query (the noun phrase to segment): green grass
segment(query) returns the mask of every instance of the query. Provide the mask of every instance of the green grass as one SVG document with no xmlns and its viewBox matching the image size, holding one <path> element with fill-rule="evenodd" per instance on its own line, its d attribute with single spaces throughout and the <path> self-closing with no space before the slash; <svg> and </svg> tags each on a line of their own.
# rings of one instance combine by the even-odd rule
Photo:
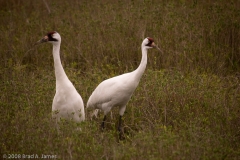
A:
<svg viewBox="0 0 240 160">
<path fill-rule="evenodd" d="M 9 0 L 0 2 L 0 36 L 1 40 L 0 47 L 0 108 L 1 112 L 0 123 L 0 157 L 4 154 L 37 154 L 56 155 L 60 159 L 226 159 L 240 159 L 240 84 L 239 80 L 240 58 L 240 24 L 240 1 L 217 1 L 201 2 L 188 0 L 184 1 L 156 1 L 152 0 L 136 1 L 67 1 L 59 0 L 47 1 L 51 12 L 49 13 L 43 1 L 21 1 Z M 148 65 L 139 85 L 127 106 L 123 122 L 125 140 L 119 142 L 116 127 L 118 116 L 118 108 L 112 111 L 112 120 L 108 114 L 106 128 L 103 132 L 99 129 L 103 114 L 90 122 L 87 111 L 87 120 L 79 124 L 64 122 L 60 124 L 61 130 L 59 135 L 51 118 L 51 109 L 52 101 L 55 91 L 55 80 L 52 53 L 52 46 L 48 44 L 33 47 L 34 43 L 43 37 L 47 32 L 57 30 L 62 36 L 61 57 L 67 75 L 83 98 L 85 105 L 95 87 L 103 80 L 120 74 L 132 71 L 138 66 L 141 58 L 140 44 L 145 36 L 153 37 L 157 45 L 165 52 L 161 54 L 154 50 L 150 50 L 148 56 Z M 80 126 L 81 131 L 77 130 Z"/>
</svg>

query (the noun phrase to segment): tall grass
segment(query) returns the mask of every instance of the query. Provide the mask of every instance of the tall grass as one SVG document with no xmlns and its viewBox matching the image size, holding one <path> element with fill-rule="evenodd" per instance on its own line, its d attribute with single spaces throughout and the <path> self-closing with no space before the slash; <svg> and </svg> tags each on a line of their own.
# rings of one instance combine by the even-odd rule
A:
<svg viewBox="0 0 240 160">
<path fill-rule="evenodd" d="M 29 1 L 24 2 L 11 0 L 7 2 L 3 1 L 1 7 L 1 19 L 2 23 L 1 27 L 3 43 L 1 43 L 1 47 L 4 53 L 2 60 L 5 67 L 11 64 L 45 66 L 50 66 L 52 63 L 51 55 L 47 51 L 52 46 L 32 50 L 28 52 L 33 42 L 50 30 L 57 30 L 63 37 L 62 52 L 63 62 L 71 61 L 65 65 L 76 68 L 89 71 L 89 65 L 97 66 L 101 65 L 108 65 L 116 67 L 115 71 L 121 72 L 128 70 L 127 66 L 132 66 L 134 69 L 138 64 L 141 54 L 139 54 L 141 40 L 147 36 L 153 37 L 159 45 L 165 52 L 162 56 L 154 54 L 155 59 L 150 58 L 148 67 L 157 69 L 164 68 L 176 68 L 185 71 L 194 70 L 202 72 L 209 72 L 219 74 L 227 74 L 239 70 L 239 39 L 240 35 L 239 30 L 239 9 L 240 5 L 239 1 L 204 2 L 186 1 L 179 2 L 171 1 L 167 2 L 163 1 L 115 1 L 103 2 L 93 1 L 89 2 L 81 1 L 48 1 L 51 11 L 50 15 L 42 1 L 33 2 Z M 123 58 L 125 63 L 122 63 Z"/>
<path fill-rule="evenodd" d="M 80 1 L 74 0 L 68 1 L 58 0 L 46 1 L 50 9 L 50 15 L 44 1 L 23 1 L 9 0 L 0 2 L 0 29 L 1 33 L 0 54 L 0 107 L 1 111 L 0 140 L 1 155 L 6 154 L 47 154 L 56 155 L 61 159 L 240 159 L 240 121 L 239 117 L 240 91 L 239 75 L 240 63 L 240 1 L 209 1 L 203 2 L 186 0 L 180 1 L 157 1 L 153 0 L 125 1 Z M 33 46 L 45 33 L 53 30 L 57 31 L 62 35 L 61 59 L 68 76 L 82 96 L 85 104 L 96 85 L 105 79 L 134 70 L 139 64 L 141 57 L 140 45 L 143 39 L 148 36 L 154 38 L 156 43 L 165 52 L 161 54 L 154 50 L 149 51 L 147 68 L 136 91 L 128 104 L 124 119 L 124 141 L 118 141 L 115 127 L 117 123 L 118 109 L 113 110 L 113 119 L 108 118 L 106 130 L 102 132 L 99 128 L 102 116 L 92 121 L 88 119 L 80 124 L 65 122 L 61 125 L 61 131 L 59 135 L 51 119 L 51 106 L 55 88 L 55 80 L 53 68 L 52 45 Z M 76 126 L 80 126 L 82 131 L 76 130 Z"/>
</svg>

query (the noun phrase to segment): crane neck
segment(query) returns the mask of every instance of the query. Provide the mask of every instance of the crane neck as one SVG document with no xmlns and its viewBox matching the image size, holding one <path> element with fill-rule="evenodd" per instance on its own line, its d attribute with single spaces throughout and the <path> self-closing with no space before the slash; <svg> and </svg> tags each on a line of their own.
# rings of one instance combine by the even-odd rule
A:
<svg viewBox="0 0 240 160">
<path fill-rule="evenodd" d="M 62 83 L 60 82 L 68 80 L 68 78 L 63 68 L 60 57 L 60 43 L 55 43 L 57 44 L 53 44 L 53 51 L 54 65 L 55 71 L 56 81 L 56 85 L 58 85 L 58 83 Z"/>
<path fill-rule="evenodd" d="M 143 46 L 141 47 L 142 51 L 142 56 L 140 64 L 136 70 L 134 71 L 136 80 L 140 81 L 141 78 L 146 68 L 147 62 L 147 48 L 146 48 Z"/>
</svg>

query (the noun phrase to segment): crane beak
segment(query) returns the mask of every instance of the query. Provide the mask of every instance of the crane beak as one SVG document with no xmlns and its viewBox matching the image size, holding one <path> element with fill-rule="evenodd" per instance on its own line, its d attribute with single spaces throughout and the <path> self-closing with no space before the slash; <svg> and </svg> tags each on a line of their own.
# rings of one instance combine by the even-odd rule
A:
<svg viewBox="0 0 240 160">
<path fill-rule="evenodd" d="M 36 45 L 46 42 L 48 42 L 48 36 L 45 36 L 45 37 L 35 43 L 34 45 Z"/>
<path fill-rule="evenodd" d="M 151 45 L 152 47 L 157 49 L 162 53 L 163 53 L 161 49 L 153 42 Z"/>
</svg>

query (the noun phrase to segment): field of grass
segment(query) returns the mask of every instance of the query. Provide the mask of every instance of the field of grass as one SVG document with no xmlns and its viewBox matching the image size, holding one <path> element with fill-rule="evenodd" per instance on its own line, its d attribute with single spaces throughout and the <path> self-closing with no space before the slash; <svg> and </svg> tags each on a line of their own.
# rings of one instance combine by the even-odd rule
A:
<svg viewBox="0 0 240 160">
<path fill-rule="evenodd" d="M 127 1 L 109 0 L 103 1 L 51 0 L 0 0 L 0 107 L 0 158 L 5 154 L 10 157 L 14 156 L 33 155 L 56 155 L 58 159 L 132 159 L 136 160 L 157 159 L 240 159 L 240 0 L 217 0 L 202 2 L 195 0 L 168 1 L 164 0 L 147 0 Z M 61 131 L 59 135 L 51 118 L 51 109 L 53 97 L 55 93 L 55 79 L 51 44 L 32 46 L 35 42 L 42 38 L 46 33 L 54 30 L 58 31 L 62 36 L 61 53 L 62 62 L 67 75 L 83 98 L 85 105 L 94 88 L 102 81 L 113 76 L 132 71 L 139 65 L 141 58 L 141 42 L 146 37 L 151 37 L 155 39 L 155 43 L 163 50 L 163 54 L 153 49 L 148 51 L 148 64 L 145 72 L 137 88 L 127 106 L 123 123 L 125 140 L 119 142 L 116 127 L 118 116 L 118 108 L 112 110 L 112 120 L 109 113 L 105 131 L 100 131 L 100 125 L 104 114 L 90 121 L 87 111 L 87 120 L 79 124 L 68 122 L 61 122 Z M 81 131 L 77 130 L 77 126 L 81 126 Z"/>
</svg>

